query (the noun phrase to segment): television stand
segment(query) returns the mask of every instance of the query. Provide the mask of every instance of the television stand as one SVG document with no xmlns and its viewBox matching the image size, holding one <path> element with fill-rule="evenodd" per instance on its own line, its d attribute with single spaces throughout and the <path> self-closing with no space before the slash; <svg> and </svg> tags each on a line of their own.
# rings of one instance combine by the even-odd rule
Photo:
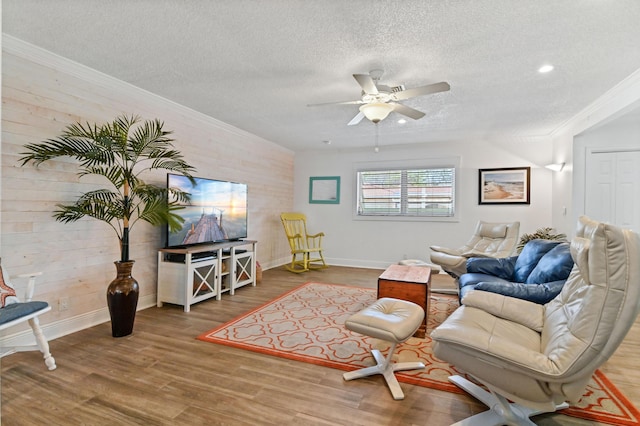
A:
<svg viewBox="0 0 640 426">
<path fill-rule="evenodd" d="M 206 251 L 202 252 L 193 252 L 191 255 L 191 262 L 193 263 L 208 260 L 217 257 L 217 251 Z M 170 262 L 185 263 L 186 259 L 186 253 L 164 253 L 164 261 Z"/>
<path fill-rule="evenodd" d="M 184 311 L 189 313 L 191 305 L 214 297 L 220 301 L 223 293 L 234 294 L 236 289 L 249 284 L 256 286 L 256 247 L 257 241 L 247 240 L 239 240 L 182 248 L 164 248 L 158 250 L 158 277 L 157 306 L 162 307 L 165 302 L 184 306 Z"/>
</svg>

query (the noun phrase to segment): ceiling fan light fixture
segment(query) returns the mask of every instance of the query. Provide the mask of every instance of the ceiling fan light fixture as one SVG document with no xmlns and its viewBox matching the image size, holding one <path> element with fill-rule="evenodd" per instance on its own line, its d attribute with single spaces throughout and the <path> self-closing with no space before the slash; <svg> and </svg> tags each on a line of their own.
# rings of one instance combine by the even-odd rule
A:
<svg viewBox="0 0 640 426">
<path fill-rule="evenodd" d="M 393 106 L 389 104 L 385 103 L 381 103 L 371 103 L 362 105 L 359 109 L 365 116 L 368 119 L 374 123 L 378 123 L 387 117 L 392 110 L 393 112 Z"/>
</svg>

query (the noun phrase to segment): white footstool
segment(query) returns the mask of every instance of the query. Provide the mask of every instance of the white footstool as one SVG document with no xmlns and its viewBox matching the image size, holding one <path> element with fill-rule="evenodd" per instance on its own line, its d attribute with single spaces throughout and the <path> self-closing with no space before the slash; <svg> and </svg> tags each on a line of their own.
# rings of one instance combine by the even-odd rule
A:
<svg viewBox="0 0 640 426">
<path fill-rule="evenodd" d="M 378 374 L 383 375 L 395 400 L 404 399 L 404 395 L 394 374 L 395 371 L 409 370 L 425 368 L 424 364 L 420 362 L 393 363 L 392 358 L 397 345 L 409 339 L 418 329 L 424 318 L 424 310 L 418 305 L 412 302 L 391 298 L 381 298 L 373 304 L 348 318 L 345 323 L 346 328 L 355 332 L 390 342 L 392 345 L 386 358 L 377 349 L 373 349 L 372 353 L 377 365 L 349 372 L 343 374 L 344 380 L 351 380 Z"/>
</svg>

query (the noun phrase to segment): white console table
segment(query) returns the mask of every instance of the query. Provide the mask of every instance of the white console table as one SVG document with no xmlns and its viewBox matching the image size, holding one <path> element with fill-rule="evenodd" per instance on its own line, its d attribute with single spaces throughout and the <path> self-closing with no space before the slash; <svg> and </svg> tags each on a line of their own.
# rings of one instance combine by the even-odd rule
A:
<svg viewBox="0 0 640 426">
<path fill-rule="evenodd" d="M 205 245 L 201 245 L 180 249 L 159 249 L 158 254 L 158 277 L 157 306 L 162 307 L 165 302 L 184 306 L 184 311 L 189 312 L 192 304 L 215 297 L 218 301 L 226 291 L 233 296 L 236 289 L 249 284 L 256 286 L 256 241 L 250 240 L 241 240 Z"/>
</svg>

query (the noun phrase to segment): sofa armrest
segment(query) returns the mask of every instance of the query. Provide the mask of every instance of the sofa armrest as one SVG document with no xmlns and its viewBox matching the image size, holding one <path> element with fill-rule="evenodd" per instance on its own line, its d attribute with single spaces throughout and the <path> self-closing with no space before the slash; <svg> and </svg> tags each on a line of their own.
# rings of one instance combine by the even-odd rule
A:
<svg viewBox="0 0 640 426">
<path fill-rule="evenodd" d="M 462 252 L 461 256 L 467 258 L 495 258 L 495 256 L 481 252 L 473 250 L 465 252 L 463 254 Z"/>
<path fill-rule="evenodd" d="M 435 246 L 430 246 L 431 251 L 442 253 L 453 256 L 461 256 L 461 254 L 460 250 L 453 249 L 434 245 Z"/>
<path fill-rule="evenodd" d="M 527 327 L 541 333 L 544 323 L 544 309 L 543 305 L 523 300 L 485 291 L 474 290 L 467 293 L 463 298 L 462 303 L 466 306 L 474 307 L 485 311 L 497 317 L 512 321 Z"/>
<path fill-rule="evenodd" d="M 430 256 L 431 262 L 435 264 L 440 266 L 444 271 L 451 275 L 455 277 L 459 277 L 466 272 L 466 258 L 456 255 L 450 255 L 445 253 L 437 252 L 432 252 Z"/>
</svg>

